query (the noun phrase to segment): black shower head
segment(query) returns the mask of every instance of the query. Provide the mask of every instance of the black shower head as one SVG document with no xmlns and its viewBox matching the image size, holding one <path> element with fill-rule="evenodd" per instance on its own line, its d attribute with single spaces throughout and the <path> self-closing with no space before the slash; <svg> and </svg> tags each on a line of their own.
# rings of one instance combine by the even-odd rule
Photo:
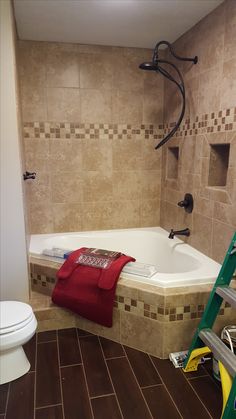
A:
<svg viewBox="0 0 236 419">
<path fill-rule="evenodd" d="M 143 70 L 154 71 L 158 71 L 158 64 L 153 62 L 143 62 L 145 63 L 141 63 L 139 66 L 139 68 Z"/>
</svg>

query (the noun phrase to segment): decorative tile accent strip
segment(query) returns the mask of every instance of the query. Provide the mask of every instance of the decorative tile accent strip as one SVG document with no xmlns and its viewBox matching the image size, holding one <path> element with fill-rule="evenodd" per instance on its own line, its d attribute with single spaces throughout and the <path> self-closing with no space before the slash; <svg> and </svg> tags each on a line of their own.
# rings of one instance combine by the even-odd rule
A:
<svg viewBox="0 0 236 419">
<path fill-rule="evenodd" d="M 145 301 L 132 299 L 132 298 L 120 295 L 116 295 L 115 298 L 114 307 L 121 311 L 129 312 L 141 317 L 146 317 L 154 320 L 158 320 L 164 322 L 180 321 L 196 319 L 200 319 L 202 316 L 205 309 L 206 305 L 202 304 L 195 305 L 191 304 L 182 306 L 172 307 L 166 307 L 155 305 L 146 304 Z M 38 274 L 34 272 L 31 272 L 31 286 L 32 290 L 51 296 L 52 291 L 55 285 L 56 281 L 55 277 L 49 277 L 43 274 Z M 224 315 L 228 314 L 232 307 L 227 302 L 223 302 L 219 315 Z M 33 270 L 37 271 L 37 265 L 33 265 Z M 39 269 L 43 269 L 41 265 Z"/>
<path fill-rule="evenodd" d="M 183 136 L 188 135 L 188 136 L 201 134 L 222 132 L 229 131 L 236 131 L 236 108 L 230 108 L 218 112 L 214 112 L 200 116 L 196 116 L 195 120 L 185 119 L 180 126 L 175 135 L 178 136 Z M 164 125 L 164 134 L 167 134 L 170 130 L 175 124 L 175 122 L 171 122 Z"/>
<path fill-rule="evenodd" d="M 152 125 L 140 125 L 134 126 L 127 124 L 90 124 L 68 123 L 42 122 L 25 122 L 23 127 L 24 131 L 24 138 L 39 138 L 43 139 L 48 138 L 53 139 L 51 138 L 76 139 L 97 139 L 101 138 L 114 140 L 119 139 L 130 139 L 134 136 L 138 137 L 141 136 L 146 139 L 152 138 L 155 139 L 160 139 L 163 135 L 163 125 L 156 126 Z"/>
</svg>

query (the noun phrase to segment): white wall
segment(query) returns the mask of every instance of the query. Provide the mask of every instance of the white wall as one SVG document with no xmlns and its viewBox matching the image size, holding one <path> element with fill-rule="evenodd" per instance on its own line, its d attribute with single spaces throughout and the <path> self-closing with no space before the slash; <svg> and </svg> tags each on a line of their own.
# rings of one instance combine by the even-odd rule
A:
<svg viewBox="0 0 236 419">
<path fill-rule="evenodd" d="M 0 1 L 0 87 L 1 91 L 0 98 L 0 134 L 1 158 L 0 156 L 1 167 L 0 171 L 1 175 L 0 232 L 1 236 L 0 263 L 0 296 L 1 300 L 16 300 L 27 301 L 29 297 L 28 278 L 28 270 L 25 227 L 24 217 L 23 196 L 22 173 L 20 154 L 20 140 L 18 123 L 17 102 L 16 77 L 15 51 L 14 44 L 14 22 L 12 16 L 12 8 L 10 0 Z"/>
</svg>

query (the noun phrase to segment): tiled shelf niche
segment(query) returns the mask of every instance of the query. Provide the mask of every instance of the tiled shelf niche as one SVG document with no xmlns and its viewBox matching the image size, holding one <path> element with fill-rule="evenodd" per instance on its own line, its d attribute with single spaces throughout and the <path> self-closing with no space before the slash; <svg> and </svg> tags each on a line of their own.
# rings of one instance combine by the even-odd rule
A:
<svg viewBox="0 0 236 419">
<path fill-rule="evenodd" d="M 170 179 L 177 179 L 178 177 L 178 173 L 179 155 L 179 147 L 177 146 L 173 146 L 175 147 L 168 147 L 167 156 L 167 178 Z"/>
<path fill-rule="evenodd" d="M 227 182 L 227 178 L 229 159 L 230 148 L 230 144 L 210 144 L 210 160 L 209 167 L 208 186 L 213 187 L 219 187 L 221 188 L 226 186 Z"/>
</svg>

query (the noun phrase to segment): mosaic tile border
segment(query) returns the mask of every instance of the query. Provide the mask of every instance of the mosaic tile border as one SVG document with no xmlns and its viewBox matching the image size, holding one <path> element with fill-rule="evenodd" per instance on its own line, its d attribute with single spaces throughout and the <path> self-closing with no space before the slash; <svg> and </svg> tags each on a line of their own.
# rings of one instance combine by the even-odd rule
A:
<svg viewBox="0 0 236 419">
<path fill-rule="evenodd" d="M 205 309 L 206 305 L 202 304 L 192 304 L 174 307 L 167 307 L 147 304 L 145 301 L 133 299 L 132 298 L 120 295 L 115 295 L 114 307 L 121 311 L 129 312 L 141 317 L 144 317 L 164 322 L 180 321 L 196 319 L 200 319 Z M 31 289 L 33 290 L 50 296 L 56 282 L 56 277 L 50 277 L 46 275 L 31 272 Z M 219 315 L 226 315 L 231 310 L 231 306 L 227 302 L 223 302 Z"/>
<path fill-rule="evenodd" d="M 228 131 L 236 131 L 236 107 L 227 109 L 216 112 L 210 112 L 212 113 L 202 115 L 201 117 L 197 116 L 194 120 L 186 119 L 183 121 L 180 127 L 176 132 L 175 136 L 195 135 L 212 133 L 216 133 Z M 171 122 L 164 125 L 164 134 L 167 134 L 170 130 L 175 124 L 175 122 Z"/>
<path fill-rule="evenodd" d="M 57 139 L 99 139 L 99 138 L 112 140 L 121 139 L 130 139 L 134 137 L 142 136 L 142 138 L 149 139 L 149 138 L 158 139 L 162 138 L 163 134 L 163 125 L 156 126 L 148 124 L 135 125 L 135 126 L 128 124 L 90 124 L 68 123 L 44 122 L 25 122 L 23 125 L 24 138 Z"/>
<path fill-rule="evenodd" d="M 149 139 L 162 139 L 164 134 L 165 136 L 175 124 L 175 122 L 171 122 L 163 125 L 143 124 L 139 125 L 123 124 L 87 124 L 67 122 L 62 123 L 54 122 L 24 122 L 23 129 L 24 138 L 49 139 L 83 139 L 87 140 L 96 139 L 111 139 L 109 140 L 140 138 Z M 223 110 L 217 112 L 213 112 L 199 116 L 196 116 L 194 120 L 186 119 L 182 122 L 181 126 L 177 131 L 175 136 L 195 135 L 231 131 L 236 131 L 236 107 Z"/>
</svg>

